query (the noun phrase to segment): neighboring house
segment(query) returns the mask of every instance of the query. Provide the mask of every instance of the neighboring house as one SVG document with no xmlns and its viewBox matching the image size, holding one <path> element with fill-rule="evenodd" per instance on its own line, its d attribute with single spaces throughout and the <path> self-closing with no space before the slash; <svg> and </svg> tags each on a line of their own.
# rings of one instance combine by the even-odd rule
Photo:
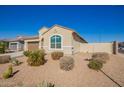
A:
<svg viewBox="0 0 124 93">
<path fill-rule="evenodd" d="M 119 42 L 118 44 L 119 48 L 124 48 L 124 42 Z"/>
<path fill-rule="evenodd" d="M 24 45 L 24 50 L 32 50 L 43 49 L 47 52 L 45 53 L 49 53 L 55 51 L 62 51 L 66 54 L 73 54 L 79 52 L 80 52 L 80 43 L 86 43 L 88 42 L 84 39 L 78 34 L 73 30 L 69 28 L 64 27 L 59 25 L 55 25 L 50 28 L 48 28 L 44 27 L 39 30 L 39 36 L 34 37 L 30 38 L 27 38 L 23 41 L 25 42 Z"/>
<path fill-rule="evenodd" d="M 118 51 L 119 53 L 123 53 L 124 55 L 124 42 L 119 42 L 118 45 Z"/>
<path fill-rule="evenodd" d="M 24 37 L 20 36 L 19 35 L 16 39 L 12 39 L 8 40 L 9 42 L 9 51 L 14 52 L 18 51 L 22 51 L 24 48 Z"/>
<path fill-rule="evenodd" d="M 34 40 L 34 37 L 29 37 L 25 36 L 27 37 L 23 36 L 18 36 L 14 39 L 4 39 L 0 40 L 0 42 L 4 42 L 2 41 L 7 42 L 8 42 L 8 47 L 6 48 L 6 52 L 11 52 L 24 51 L 24 40 L 30 39 L 33 38 Z M 38 38 L 38 37 L 37 36 L 37 38 Z M 33 49 L 32 48 L 32 50 L 33 50 Z"/>
</svg>

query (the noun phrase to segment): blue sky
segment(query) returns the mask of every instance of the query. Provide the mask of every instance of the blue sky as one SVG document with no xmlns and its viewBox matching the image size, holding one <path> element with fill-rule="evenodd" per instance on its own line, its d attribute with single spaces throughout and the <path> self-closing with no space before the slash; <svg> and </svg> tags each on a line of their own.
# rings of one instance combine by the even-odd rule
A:
<svg viewBox="0 0 124 93">
<path fill-rule="evenodd" d="M 52 26 L 55 24 L 57 24 L 71 28 L 75 30 L 85 39 L 89 42 L 110 42 L 115 40 L 120 41 L 124 41 L 124 6 L 0 6 L 0 39 L 3 38 L 13 38 L 19 35 L 28 36 L 38 35 L 38 30 L 43 26 L 51 27 Z"/>
</svg>

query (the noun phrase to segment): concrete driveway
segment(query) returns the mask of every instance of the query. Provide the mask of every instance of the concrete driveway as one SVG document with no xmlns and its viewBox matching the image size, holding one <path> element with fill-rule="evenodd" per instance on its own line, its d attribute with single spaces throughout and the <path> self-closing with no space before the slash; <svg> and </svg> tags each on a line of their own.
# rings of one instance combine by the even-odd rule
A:
<svg viewBox="0 0 124 93">
<path fill-rule="evenodd" d="M 8 53 L 4 54 L 0 54 L 0 56 L 6 55 L 10 55 L 12 57 L 10 58 L 18 57 L 23 55 L 23 51 L 18 51 L 20 52 Z"/>
</svg>

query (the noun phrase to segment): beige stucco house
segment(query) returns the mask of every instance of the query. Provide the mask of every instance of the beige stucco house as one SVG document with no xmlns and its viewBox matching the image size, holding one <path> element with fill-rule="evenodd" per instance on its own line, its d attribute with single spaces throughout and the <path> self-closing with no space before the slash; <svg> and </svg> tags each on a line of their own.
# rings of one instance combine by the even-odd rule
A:
<svg viewBox="0 0 124 93">
<path fill-rule="evenodd" d="M 31 51 L 35 50 L 44 49 L 46 53 L 50 53 L 54 51 L 61 51 L 65 53 L 63 54 L 74 54 L 80 52 L 87 53 L 104 52 L 111 54 L 117 54 L 118 52 L 118 43 L 116 42 L 111 42 L 101 43 L 103 42 L 97 43 L 89 43 L 84 39 L 75 31 L 69 28 L 64 27 L 59 25 L 55 25 L 49 28 L 43 27 L 38 31 L 38 35 L 36 36 L 31 37 L 23 36 L 19 36 L 15 39 L 10 39 L 6 41 L 9 42 L 9 51 L 24 51 L 31 50 Z"/>
<path fill-rule="evenodd" d="M 79 52 L 80 52 L 80 43 L 86 43 L 88 42 L 84 39 L 77 33 L 73 30 L 69 28 L 64 27 L 59 25 L 55 25 L 50 28 L 48 28 L 44 27 L 39 30 L 39 36 L 32 37 L 30 38 L 26 38 L 24 41 L 24 48 L 25 52 L 27 50 L 31 50 L 44 49 L 46 53 L 49 53 L 55 51 L 62 51 L 66 54 L 73 54 Z"/>
</svg>

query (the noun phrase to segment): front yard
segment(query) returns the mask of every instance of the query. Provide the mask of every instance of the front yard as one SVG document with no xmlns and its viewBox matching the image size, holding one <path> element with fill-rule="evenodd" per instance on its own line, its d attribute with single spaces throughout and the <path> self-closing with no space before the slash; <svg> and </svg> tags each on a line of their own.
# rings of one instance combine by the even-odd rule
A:
<svg viewBox="0 0 124 93">
<path fill-rule="evenodd" d="M 61 70 L 59 66 L 59 61 L 52 60 L 51 56 L 50 55 L 46 55 L 46 59 L 49 60 L 43 65 L 36 67 L 28 66 L 26 60 L 28 59 L 25 57 L 19 57 L 18 59 L 22 62 L 24 62 L 21 65 L 17 66 L 13 66 L 14 73 L 15 72 L 17 72 L 14 76 L 8 79 L 4 79 L 2 78 L 2 74 L 8 66 L 11 63 L 1 64 L 0 65 L 0 86 L 38 86 L 44 81 L 50 82 L 54 83 L 56 87 L 117 87 L 119 86 L 101 72 L 100 71 L 96 71 L 88 68 L 87 64 L 89 63 L 86 59 L 91 57 L 91 54 L 88 54 L 80 53 L 72 56 L 74 59 L 74 67 L 72 70 L 68 71 Z M 123 57 L 116 55 L 110 55 L 110 60 L 104 65 L 102 70 L 113 79 L 122 86 L 124 86 L 124 57 Z"/>
</svg>

